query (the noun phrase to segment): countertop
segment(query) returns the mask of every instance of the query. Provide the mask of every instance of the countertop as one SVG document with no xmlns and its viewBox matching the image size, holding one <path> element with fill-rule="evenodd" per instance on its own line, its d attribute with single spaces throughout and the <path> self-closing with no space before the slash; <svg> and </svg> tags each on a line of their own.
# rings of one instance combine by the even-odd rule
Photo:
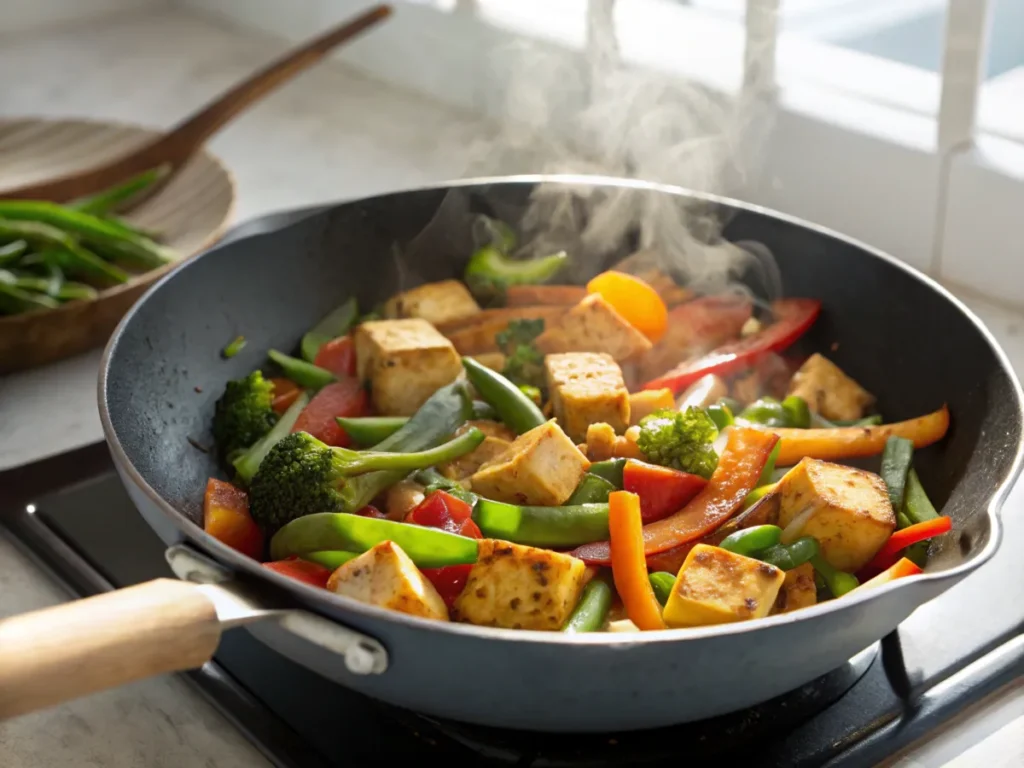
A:
<svg viewBox="0 0 1024 768">
<path fill-rule="evenodd" d="M 238 185 L 237 222 L 270 211 L 359 196 L 460 176 L 469 140 L 487 128 L 471 117 L 368 79 L 331 61 L 307 73 L 257 106 L 211 141 L 211 147 L 233 171 Z M 90 116 L 166 127 L 285 49 L 282 43 L 181 11 L 119 16 L 51 31 L 0 38 L 0 71 L 10 74 L 0 86 L 0 117 L 20 115 Z M 94 765 L 111 767 L 260 766 L 269 763 L 219 714 L 180 678 L 167 675 L 0 724 L 0 763 L 7 768 L 53 768 Z M 54 365 L 0 379 L 0 471 L 102 439 L 95 401 L 99 349 Z M 1018 682 L 960 717 L 957 722 L 889 763 L 902 766 L 1024 765 L 1024 683 Z M 67 595 L 0 535 L 0 617 L 66 601 Z M 1019 371 L 1024 371 L 1024 317 L 971 295 L 962 295 L 1002 343 Z"/>
</svg>

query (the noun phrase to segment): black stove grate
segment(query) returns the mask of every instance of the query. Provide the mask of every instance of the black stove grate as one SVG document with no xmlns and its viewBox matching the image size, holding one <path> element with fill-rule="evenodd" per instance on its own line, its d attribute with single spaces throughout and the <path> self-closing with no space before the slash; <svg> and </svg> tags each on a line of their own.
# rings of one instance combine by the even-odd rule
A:
<svg viewBox="0 0 1024 768">
<path fill-rule="evenodd" d="M 242 629 L 226 632 L 213 662 L 185 675 L 278 766 L 376 765 L 402 757 L 439 757 L 456 765 L 585 766 L 626 765 L 678 765 L 682 756 L 690 766 L 721 765 L 723 758 L 755 766 L 870 766 L 932 730 L 948 718 L 1024 672 L 1024 638 L 1016 637 L 1024 626 L 1024 604 L 999 585 L 1022 582 L 1024 563 L 1013 556 L 1013 541 L 1024 541 L 1024 521 L 1007 520 L 1006 540 L 996 558 L 959 587 L 915 613 L 898 631 L 834 672 L 787 695 L 745 711 L 678 727 L 610 736 L 563 736 L 505 731 L 436 720 L 376 702 L 332 683 L 269 650 Z M 0 520 L 12 537 L 76 594 L 87 595 L 171 574 L 163 559 L 163 546 L 134 509 L 113 470 L 105 444 L 98 444 L 0 474 L 5 509 Z M 942 621 L 957 616 L 988 617 L 972 623 L 972 632 L 947 636 Z"/>
</svg>

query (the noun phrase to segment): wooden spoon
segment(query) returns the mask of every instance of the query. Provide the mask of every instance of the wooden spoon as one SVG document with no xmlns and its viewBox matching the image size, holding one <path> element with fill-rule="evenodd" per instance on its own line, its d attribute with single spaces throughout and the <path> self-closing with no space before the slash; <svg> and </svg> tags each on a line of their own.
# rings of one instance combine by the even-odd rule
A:
<svg viewBox="0 0 1024 768">
<path fill-rule="evenodd" d="M 392 10 L 390 6 L 378 5 L 348 22 L 328 32 L 267 66 L 164 134 L 124 156 L 101 166 L 83 170 L 54 179 L 0 192 L 0 199 L 34 199 L 64 202 L 91 194 L 112 186 L 144 171 L 160 166 L 167 166 L 173 171 L 162 179 L 163 183 L 197 151 L 201 148 L 207 139 L 237 115 L 275 89 L 320 60 L 333 49 L 387 18 Z"/>
</svg>

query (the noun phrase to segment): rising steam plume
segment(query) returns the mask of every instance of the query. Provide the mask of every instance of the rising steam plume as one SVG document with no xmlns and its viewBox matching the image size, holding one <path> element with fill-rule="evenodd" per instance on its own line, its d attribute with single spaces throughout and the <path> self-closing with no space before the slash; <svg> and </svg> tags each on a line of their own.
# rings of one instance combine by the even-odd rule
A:
<svg viewBox="0 0 1024 768">
<path fill-rule="evenodd" d="M 700 191 L 741 197 L 771 125 L 770 79 L 772 47 L 754 40 L 746 52 L 744 87 L 737 96 L 727 96 L 691 82 L 625 65 L 620 55 L 615 32 L 616 0 L 590 0 L 585 56 L 527 42 L 496 51 L 492 65 L 499 68 L 507 85 L 499 127 L 473 154 L 467 175 L 542 173 L 597 174 L 676 185 Z M 760 273 L 759 282 L 776 296 L 780 290 L 778 273 L 770 253 L 762 247 L 738 247 L 721 239 L 721 223 L 705 207 L 676 197 L 627 188 L 596 191 L 583 187 L 568 190 L 564 185 L 542 185 L 535 193 L 521 225 L 528 234 L 524 248 L 539 254 L 567 250 L 580 268 L 620 246 L 629 233 L 638 234 L 643 266 L 659 266 L 704 294 L 738 290 L 737 275 L 752 268 Z M 679 55 L 701 56 L 699 50 Z"/>
</svg>

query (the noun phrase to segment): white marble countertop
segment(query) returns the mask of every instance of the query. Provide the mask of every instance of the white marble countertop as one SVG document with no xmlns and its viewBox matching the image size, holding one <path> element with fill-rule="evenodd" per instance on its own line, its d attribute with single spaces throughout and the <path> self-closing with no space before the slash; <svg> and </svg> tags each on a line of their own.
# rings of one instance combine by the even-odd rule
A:
<svg viewBox="0 0 1024 768">
<path fill-rule="evenodd" d="M 325 63 L 276 93 L 216 137 L 211 146 L 234 173 L 238 184 L 238 222 L 269 211 L 358 196 L 459 176 L 468 139 L 482 129 L 472 118 L 366 79 L 336 63 Z M 285 48 L 281 43 L 179 11 L 130 15 L 36 34 L 0 37 L 0 70 L 8 74 L 0 85 L 0 117 L 19 115 L 90 116 L 166 127 Z M 7 768 L 59 768 L 63 766 L 206 766 L 224 768 L 267 765 L 265 759 L 220 715 L 182 680 L 169 675 L 0 724 L 0 764 Z M 95 402 L 98 350 L 40 369 L 0 378 L 0 471 L 102 439 Z M 1024 765 L 1024 683 L 1017 683 L 963 716 L 953 725 L 889 763 L 900 767 L 951 765 Z M 0 617 L 65 601 L 68 596 L 0 535 Z M 1020 371 L 1024 371 L 1024 317 L 971 296 L 964 297 L 1000 340 Z"/>
</svg>

